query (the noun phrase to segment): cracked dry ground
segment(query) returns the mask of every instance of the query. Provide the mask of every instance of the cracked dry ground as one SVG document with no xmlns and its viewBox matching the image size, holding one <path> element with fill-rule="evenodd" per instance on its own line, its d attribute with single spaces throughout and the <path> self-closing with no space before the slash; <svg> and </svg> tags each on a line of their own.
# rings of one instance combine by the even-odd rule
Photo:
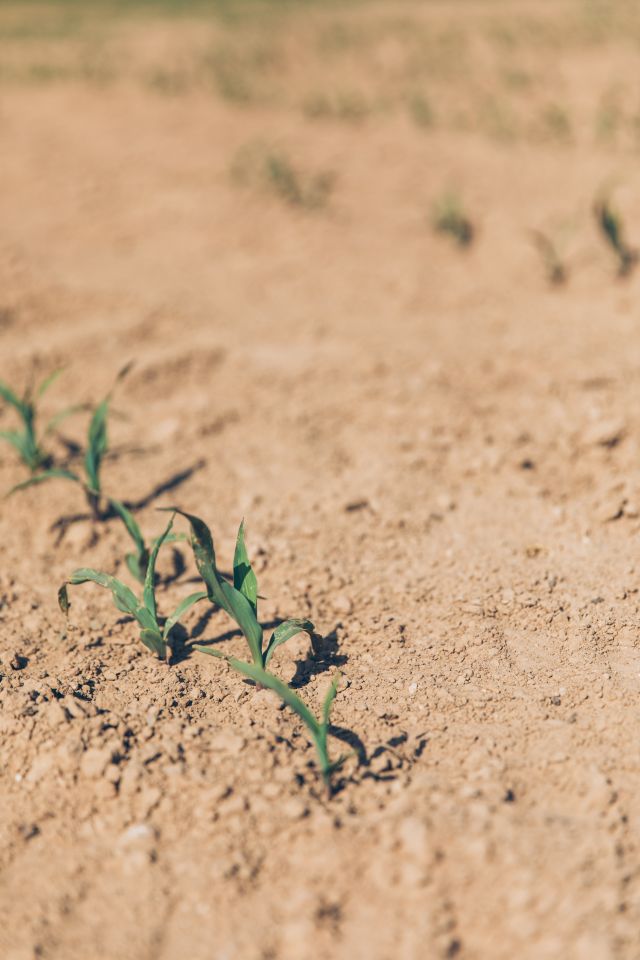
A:
<svg viewBox="0 0 640 960">
<path fill-rule="evenodd" d="M 236 525 L 244 515 L 267 618 L 310 616 L 324 639 L 315 654 L 302 636 L 278 651 L 278 669 L 317 709 L 336 664 L 345 672 L 334 724 L 360 742 L 330 803 L 320 794 L 305 730 L 288 711 L 210 658 L 185 655 L 169 668 L 150 656 L 101 590 L 75 588 L 68 624 L 56 609 L 56 588 L 74 567 L 85 563 L 124 576 L 124 534 L 118 523 L 53 526 L 80 506 L 73 485 L 52 482 L 3 502 L 0 521 L 0 954 L 4 960 L 425 960 L 452 957 L 486 960 L 635 960 L 640 954 L 638 539 L 640 528 L 640 275 L 621 283 L 592 223 L 591 203 L 598 186 L 615 177 L 631 234 L 639 215 L 637 145 L 624 139 L 593 142 L 591 113 L 615 68 L 619 84 L 636 82 L 635 22 L 596 36 L 580 31 L 582 4 L 466 4 L 457 12 L 452 5 L 383 4 L 269 17 L 258 27 L 279 50 L 271 97 L 236 100 L 191 81 L 169 88 L 144 82 L 154 63 L 173 64 L 180 78 L 204 44 L 256 42 L 256 22 L 226 24 L 215 19 L 105 18 L 29 35 L 23 9 L 4 5 L 0 15 L 0 376 L 16 385 L 63 362 L 69 366 L 46 400 L 47 409 L 102 397 L 124 359 L 136 365 L 118 391 L 105 481 L 110 493 L 136 500 L 181 470 L 198 469 L 138 514 L 148 535 L 161 527 L 153 507 L 176 502 L 211 522 L 222 565 L 230 564 Z M 538 79 L 519 93 L 517 117 L 526 118 L 548 77 L 574 122 L 570 140 L 529 136 L 525 123 L 506 141 L 492 127 L 438 123 L 426 130 L 393 103 L 418 36 L 467 36 L 468 72 L 431 78 L 448 110 L 464 109 L 476 75 L 499 95 L 496 66 L 512 56 Z M 238 149 L 267 136 L 286 146 L 302 169 L 336 172 L 327 209 L 295 209 L 260 184 L 240 186 L 228 172 Z M 374 83 L 387 107 L 361 116 L 312 116 L 291 99 L 329 80 L 338 84 Z M 473 248 L 463 254 L 429 229 L 429 205 L 452 182 L 480 227 Z M 526 232 L 559 216 L 571 219 L 568 286 L 550 290 Z M 189 590 L 196 572 L 183 544 L 161 558 L 159 600 L 166 612 Z M 224 616 L 193 609 L 185 620 L 184 651 L 193 637 L 243 651 Z M 115 73 L 99 80 L 76 69 L 86 33 Z M 6 490 L 23 476 L 8 448 L 1 450 L 0 486 Z M 321 53 L 315 39 L 327 35 L 354 41 Z M 82 440 L 81 416 L 65 425 L 65 437 Z M 496 23 L 514 36 L 515 49 L 489 33 Z"/>
</svg>

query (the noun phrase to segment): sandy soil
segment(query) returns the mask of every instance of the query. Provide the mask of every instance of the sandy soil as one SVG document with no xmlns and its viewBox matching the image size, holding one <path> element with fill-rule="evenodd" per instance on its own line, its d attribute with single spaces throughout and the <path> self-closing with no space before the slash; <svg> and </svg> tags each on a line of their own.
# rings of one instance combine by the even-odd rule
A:
<svg viewBox="0 0 640 960">
<path fill-rule="evenodd" d="M 421 960 L 456 957 L 485 960 L 631 960 L 640 956 L 639 721 L 640 346 L 637 305 L 640 272 L 623 281 L 592 220 L 597 191 L 609 187 L 632 240 L 639 240 L 638 12 L 625 4 L 495 3 L 383 4 L 234 17 L 87 14 L 3 4 L 0 18 L 0 377 L 17 386 L 63 362 L 69 367 L 45 400 L 46 411 L 102 397 L 125 359 L 136 365 L 117 393 L 105 482 L 109 493 L 136 502 L 190 467 L 186 480 L 151 500 L 137 516 L 149 536 L 162 525 L 154 507 L 176 502 L 210 521 L 226 568 L 241 516 L 260 578 L 264 619 L 310 615 L 324 639 L 315 656 L 303 637 L 282 648 L 277 668 L 317 710 L 336 665 L 345 673 L 334 714 L 336 733 L 355 745 L 329 802 L 319 790 L 312 748 L 296 718 L 214 660 L 188 653 L 192 638 L 244 653 L 224 614 L 186 617 L 185 655 L 169 667 L 154 660 L 98 588 L 76 588 L 68 624 L 56 608 L 56 588 L 74 567 L 88 564 L 123 576 L 126 539 L 118 522 L 55 524 L 84 510 L 73 484 L 53 482 L 5 500 L 0 519 L 0 954 L 4 960 Z M 431 229 L 432 204 L 453 189 L 477 228 L 468 251 Z M 184 547 L 161 560 L 163 611 L 196 587 L 193 563 Z M 528 232 L 546 230 L 567 264 L 568 284 L 552 289 Z M 0 486 L 6 490 L 25 475 L 8 447 L 0 452 Z M 86 415 L 67 422 L 63 436 L 82 442 Z M 298 179 L 274 173 L 273 157 L 290 161 Z"/>
</svg>

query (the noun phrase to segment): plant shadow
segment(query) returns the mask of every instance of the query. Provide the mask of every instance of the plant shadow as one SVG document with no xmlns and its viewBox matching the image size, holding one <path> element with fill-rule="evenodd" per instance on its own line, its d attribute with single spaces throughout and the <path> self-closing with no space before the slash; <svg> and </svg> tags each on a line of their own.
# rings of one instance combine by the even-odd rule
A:
<svg viewBox="0 0 640 960">
<path fill-rule="evenodd" d="M 158 484 L 145 496 L 135 501 L 126 501 L 125 506 L 134 513 L 150 505 L 159 497 L 166 493 L 171 492 L 178 488 L 205 466 L 206 460 L 200 459 L 189 467 L 172 475 L 165 480 Z"/>
<path fill-rule="evenodd" d="M 133 513 L 140 511 L 151 504 L 159 497 L 178 488 L 194 475 L 199 470 L 204 467 L 205 461 L 201 459 L 189 467 L 170 476 L 165 480 L 153 487 L 149 493 L 135 501 L 124 501 L 125 507 Z M 81 512 L 60 517 L 50 526 L 50 532 L 55 534 L 54 546 L 59 546 L 62 542 L 68 529 L 78 522 L 89 521 L 101 523 L 114 519 L 119 516 L 110 505 L 97 519 L 89 512 Z"/>
<path fill-rule="evenodd" d="M 347 663 L 349 657 L 339 652 L 339 644 L 336 625 L 333 630 L 324 636 L 314 633 L 311 639 L 311 653 L 307 655 L 305 659 L 296 662 L 296 671 L 290 683 L 294 689 L 306 686 L 312 678 L 333 668 L 337 668 Z"/>
</svg>

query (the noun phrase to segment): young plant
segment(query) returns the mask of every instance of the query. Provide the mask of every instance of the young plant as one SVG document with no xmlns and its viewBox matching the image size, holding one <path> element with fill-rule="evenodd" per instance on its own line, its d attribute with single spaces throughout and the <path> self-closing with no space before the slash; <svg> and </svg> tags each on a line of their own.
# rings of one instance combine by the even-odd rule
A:
<svg viewBox="0 0 640 960">
<path fill-rule="evenodd" d="M 0 380 L 0 398 L 15 409 L 21 422 L 21 429 L 0 431 L 0 438 L 13 446 L 24 464 L 32 474 L 41 469 L 49 467 L 51 463 L 51 457 L 44 448 L 43 443 L 48 436 L 53 433 L 62 421 L 82 407 L 73 406 L 61 411 L 49 420 L 41 437 L 37 431 L 38 406 L 40 400 L 62 373 L 63 367 L 55 370 L 44 379 L 34 392 L 30 385 L 21 398 L 8 386 Z"/>
<path fill-rule="evenodd" d="M 475 233 L 474 227 L 469 217 L 465 214 L 458 198 L 452 194 L 445 194 L 434 206 L 432 216 L 433 228 L 438 232 L 451 236 L 460 247 L 468 247 L 472 243 Z"/>
<path fill-rule="evenodd" d="M 618 261 L 618 273 L 620 277 L 628 276 L 637 263 L 640 255 L 637 250 L 629 246 L 624 237 L 624 230 L 620 214 L 614 210 L 606 197 L 601 197 L 594 203 L 594 214 L 602 235 L 614 252 Z"/>
<path fill-rule="evenodd" d="M 155 569 L 158 554 L 163 544 L 169 540 L 173 523 L 173 516 L 161 536 L 156 539 L 148 558 L 142 598 L 138 598 L 129 587 L 116 577 L 88 568 L 76 569 L 58 591 L 58 603 L 63 613 L 67 616 L 70 606 L 67 586 L 93 582 L 111 591 L 114 604 L 118 610 L 134 618 L 140 626 L 140 638 L 144 645 L 161 659 L 167 659 L 168 648 L 171 630 L 185 613 L 196 603 L 207 597 L 207 592 L 202 591 L 191 594 L 181 601 L 171 615 L 165 621 L 158 616 L 155 589 Z"/>
<path fill-rule="evenodd" d="M 266 156 L 264 166 L 264 175 L 267 186 L 287 204 L 311 210 L 319 209 L 327 204 L 334 185 L 334 177 L 332 173 L 326 171 L 312 174 L 303 174 L 293 165 L 287 156 L 279 152 L 272 152 Z"/>
<path fill-rule="evenodd" d="M 266 669 L 276 649 L 298 633 L 306 632 L 312 640 L 315 634 L 313 623 L 303 619 L 289 619 L 275 628 L 267 644 L 264 644 L 263 629 L 258 618 L 258 592 L 257 579 L 249 560 L 244 539 L 244 521 L 239 526 L 233 564 L 233 586 L 218 571 L 212 536 L 208 526 L 199 518 L 172 507 L 189 521 L 191 532 L 191 543 L 197 567 L 206 585 L 209 600 L 219 606 L 237 623 L 247 642 L 253 661 L 249 663 L 224 654 L 215 648 L 204 645 L 194 645 L 195 650 L 227 661 L 231 667 L 259 685 L 275 691 L 281 698 L 305 723 L 315 746 L 322 776 L 329 790 L 331 774 L 343 761 L 330 762 L 327 747 L 327 738 L 330 721 L 330 710 L 336 695 L 339 677 L 335 678 L 324 701 L 322 719 L 317 720 L 301 698 L 287 685 Z"/>
<path fill-rule="evenodd" d="M 96 407 L 90 420 L 87 437 L 87 444 L 83 460 L 84 478 L 72 471 L 65 468 L 47 468 L 33 475 L 27 480 L 14 486 L 9 492 L 7 496 L 31 486 L 56 478 L 71 480 L 83 488 L 87 503 L 95 520 L 105 519 L 109 512 L 109 506 L 104 507 L 102 502 L 103 494 L 101 478 L 101 467 L 108 450 L 108 438 L 107 423 L 112 395 L 116 385 L 123 379 L 131 368 L 131 364 L 127 364 L 118 374 L 112 388 L 104 399 Z"/>
<path fill-rule="evenodd" d="M 308 211 L 320 210 L 328 205 L 335 183 L 335 175 L 327 170 L 312 172 L 305 171 L 291 161 L 283 151 L 255 141 L 246 144 L 238 150 L 231 166 L 231 175 L 234 180 L 243 186 L 261 186 L 281 199 L 287 205 Z"/>
<path fill-rule="evenodd" d="M 553 241 L 544 233 L 538 230 L 531 230 L 531 236 L 532 242 L 538 251 L 541 257 L 549 284 L 553 286 L 558 286 L 562 285 L 566 282 L 568 274 L 567 270 L 563 262 Z"/>
<path fill-rule="evenodd" d="M 256 665 L 225 654 L 213 647 L 196 644 L 193 649 L 225 661 L 235 670 L 262 687 L 273 690 L 288 707 L 297 714 L 306 726 L 316 749 L 319 768 L 327 789 L 331 794 L 331 774 L 344 763 L 344 756 L 333 762 L 329 759 L 327 742 L 330 723 L 330 713 L 333 702 L 337 694 L 340 674 L 336 673 L 324 699 L 321 717 L 319 721 L 293 689 L 274 675 Z"/>
</svg>

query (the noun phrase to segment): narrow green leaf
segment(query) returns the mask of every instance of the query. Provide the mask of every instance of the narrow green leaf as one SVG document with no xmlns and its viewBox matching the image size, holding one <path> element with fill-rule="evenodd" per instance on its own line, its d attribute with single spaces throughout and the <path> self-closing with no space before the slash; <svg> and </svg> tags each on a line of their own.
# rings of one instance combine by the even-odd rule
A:
<svg viewBox="0 0 640 960">
<path fill-rule="evenodd" d="M 128 586 L 118 579 L 108 574 L 89 568 L 79 568 L 70 575 L 67 582 L 71 585 L 78 585 L 88 582 L 93 582 L 111 591 L 115 605 L 119 610 L 136 618 L 139 610 L 139 602 Z"/>
<path fill-rule="evenodd" d="M 111 393 L 118 384 L 124 380 L 128 375 L 131 370 L 135 364 L 135 360 L 130 360 L 121 368 L 116 375 L 112 389 Z"/>
<path fill-rule="evenodd" d="M 154 618 L 157 616 L 155 594 L 155 569 L 158 554 L 163 544 L 165 539 L 171 531 L 174 519 L 172 515 L 164 532 L 155 542 L 152 550 L 149 556 L 145 578 L 143 597 L 145 607 L 153 614 Z"/>
<path fill-rule="evenodd" d="M 5 440 L 13 446 L 19 454 L 22 460 L 28 463 L 29 449 L 29 444 L 26 434 L 18 431 L 0 431 L 0 439 Z"/>
<path fill-rule="evenodd" d="M 166 646 L 165 637 L 159 627 L 155 613 L 140 603 L 128 586 L 118 579 L 105 573 L 88 568 L 80 568 L 72 573 L 67 582 L 60 589 L 58 593 L 58 600 L 61 610 L 66 614 L 70 608 L 67 585 L 76 585 L 92 582 L 110 590 L 116 608 L 136 619 L 141 628 L 140 638 L 146 647 L 163 659 L 166 654 Z"/>
<path fill-rule="evenodd" d="M 245 596 L 224 580 L 221 580 L 220 589 L 225 598 L 230 613 L 241 629 L 248 643 L 254 663 L 259 666 L 263 666 L 263 656 L 262 652 L 263 632 L 262 628 L 249 601 Z"/>
<path fill-rule="evenodd" d="M 322 710 L 322 725 L 325 730 L 325 736 L 329 724 L 331 709 L 337 694 L 339 684 L 341 677 L 341 673 L 337 672 L 332 681 L 325 697 Z"/>
<path fill-rule="evenodd" d="M 179 514 L 188 520 L 191 530 L 191 543 L 197 568 L 207 586 L 209 599 L 226 611 L 229 615 L 233 616 L 227 600 L 221 589 L 220 583 L 224 581 L 217 571 L 215 551 L 210 530 L 206 523 L 199 518 L 174 507 L 159 509 Z"/>
<path fill-rule="evenodd" d="M 301 632 L 305 632 L 312 638 L 316 629 L 311 621 L 302 619 L 290 619 L 277 626 L 272 634 L 265 653 L 264 662 L 266 668 L 276 648 Z"/>
<path fill-rule="evenodd" d="M 62 422 L 71 416 L 86 409 L 86 404 L 75 404 L 64 409 L 52 417 L 47 423 L 44 432 L 44 436 L 47 436 L 54 432 Z"/>
<path fill-rule="evenodd" d="M 245 544 L 244 535 L 244 519 L 240 525 L 238 531 L 233 564 L 234 578 L 234 588 L 245 596 L 249 603 L 257 616 L 257 604 L 258 588 L 257 579 L 250 563 Z"/>
<path fill-rule="evenodd" d="M 63 372 L 65 368 L 63 367 L 59 367 L 50 373 L 41 383 L 36 392 L 38 397 L 42 397 L 47 390 L 51 387 Z"/>
<path fill-rule="evenodd" d="M 59 478 L 71 480 L 77 483 L 82 483 L 79 477 L 70 471 L 63 468 L 51 468 L 33 476 L 26 480 L 14 486 L 5 494 L 5 498 L 10 496 L 14 493 L 49 480 Z"/>
<path fill-rule="evenodd" d="M 142 604 L 138 606 L 134 615 L 139 624 L 144 628 L 156 632 L 161 632 L 155 615 L 145 606 Z"/>
<path fill-rule="evenodd" d="M 140 633 L 140 638 L 143 643 L 149 650 L 157 655 L 161 659 L 166 659 L 166 645 L 165 640 L 161 633 L 157 630 L 144 628 Z"/>
<path fill-rule="evenodd" d="M 109 502 L 111 506 L 120 517 L 136 547 L 139 555 L 146 551 L 146 547 L 142 533 L 138 524 L 131 512 L 120 501 L 110 498 Z"/>
<path fill-rule="evenodd" d="M 85 455 L 85 468 L 87 475 L 88 486 L 91 493 L 101 494 L 100 472 L 102 460 L 108 449 L 107 421 L 109 408 L 109 401 L 107 397 L 97 406 L 91 419 L 88 432 L 87 449 Z"/>
<path fill-rule="evenodd" d="M 170 533 L 164 540 L 164 544 L 168 544 L 178 542 L 184 542 L 188 539 L 186 535 L 182 533 Z M 154 538 L 151 542 L 151 546 L 154 546 L 158 538 Z"/>
<path fill-rule="evenodd" d="M 315 741 L 321 735 L 320 725 L 317 720 L 301 698 L 286 684 L 274 675 L 254 664 L 246 662 L 222 653 L 215 648 L 201 645 L 194 645 L 193 649 L 198 651 L 227 661 L 234 669 L 255 682 L 276 692 L 287 706 L 295 712 L 305 723 Z"/>
<path fill-rule="evenodd" d="M 206 591 L 199 591 L 188 596 L 180 602 L 174 611 L 164 624 L 163 633 L 164 638 L 167 638 L 171 630 L 184 614 L 188 610 L 196 603 L 203 599 L 207 599 L 208 596 Z"/>
<path fill-rule="evenodd" d="M 30 405 L 17 397 L 17 396 L 4 382 L 0 381 L 0 398 L 4 399 L 9 404 L 15 408 L 23 419 L 25 419 Z"/>
</svg>

